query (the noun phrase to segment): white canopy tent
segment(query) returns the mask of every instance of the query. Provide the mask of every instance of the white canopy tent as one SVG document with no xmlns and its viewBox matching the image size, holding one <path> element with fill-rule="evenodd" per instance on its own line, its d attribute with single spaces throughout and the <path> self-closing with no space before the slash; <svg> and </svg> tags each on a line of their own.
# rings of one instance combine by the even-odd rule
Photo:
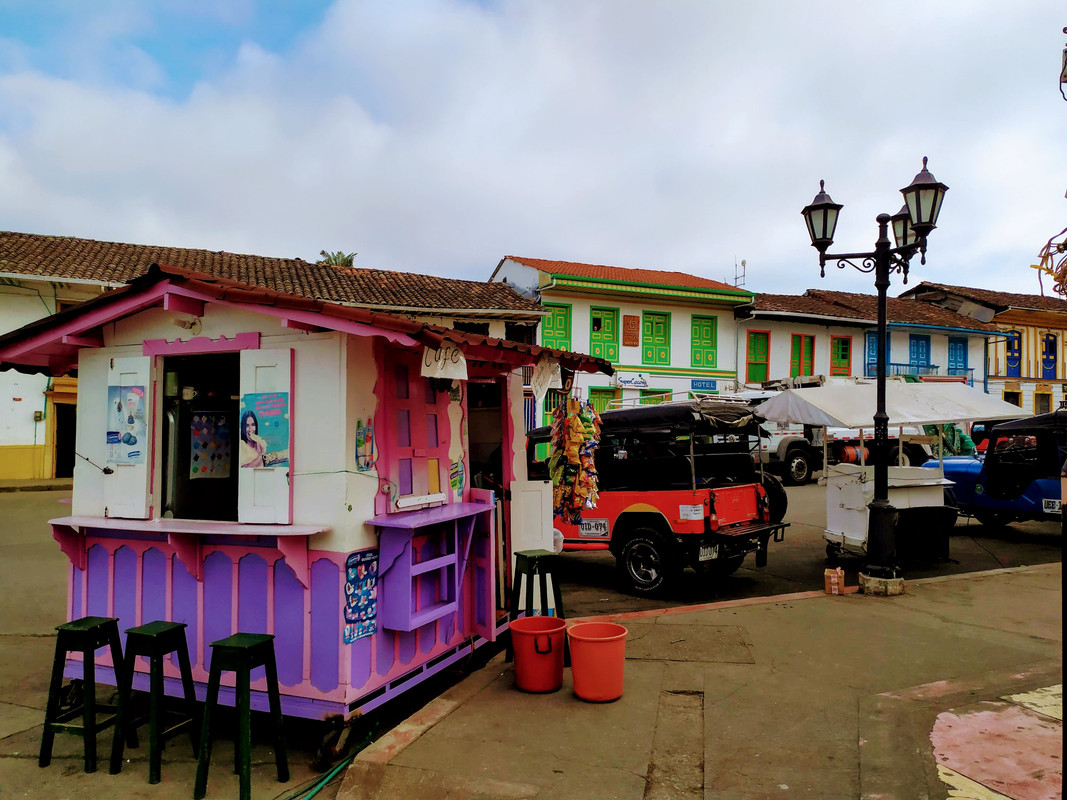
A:
<svg viewBox="0 0 1067 800">
<path fill-rule="evenodd" d="M 991 419 L 1013 419 L 1024 415 L 1021 408 L 961 383 L 908 383 L 900 381 L 888 381 L 886 387 L 886 410 L 890 426 L 960 423 Z M 876 385 L 872 383 L 857 383 L 784 390 L 758 407 L 757 413 L 769 421 L 776 422 L 847 428 L 872 428 L 876 402 Z"/>
</svg>

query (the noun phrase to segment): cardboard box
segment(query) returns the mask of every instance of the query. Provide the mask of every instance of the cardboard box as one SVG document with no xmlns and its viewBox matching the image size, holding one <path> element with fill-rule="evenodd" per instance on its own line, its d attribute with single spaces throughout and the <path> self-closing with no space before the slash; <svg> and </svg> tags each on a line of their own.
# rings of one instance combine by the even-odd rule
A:
<svg viewBox="0 0 1067 800">
<path fill-rule="evenodd" d="M 843 595 L 845 583 L 844 570 L 839 567 L 833 569 L 829 568 L 825 569 L 824 574 L 825 590 L 826 594 Z"/>
</svg>

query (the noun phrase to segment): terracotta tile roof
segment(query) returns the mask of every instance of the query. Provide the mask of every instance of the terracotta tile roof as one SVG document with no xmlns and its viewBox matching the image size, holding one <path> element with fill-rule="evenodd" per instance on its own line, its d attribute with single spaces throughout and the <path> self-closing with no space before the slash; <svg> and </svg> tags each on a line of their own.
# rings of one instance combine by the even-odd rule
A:
<svg viewBox="0 0 1067 800">
<path fill-rule="evenodd" d="M 809 314 L 857 320 L 873 325 L 877 319 L 877 296 L 855 293 L 809 289 L 802 295 L 786 295 L 764 294 L 757 295 L 754 306 L 756 311 L 774 311 L 802 315 Z M 996 327 L 927 303 L 911 299 L 887 298 L 887 321 L 891 323 L 923 325 L 994 332 Z"/>
<path fill-rule="evenodd" d="M 304 323 L 330 330 L 349 330 L 349 323 L 409 335 L 418 343 L 437 348 L 444 340 L 457 344 L 470 360 L 496 365 L 503 371 L 534 363 L 543 355 L 555 358 L 566 368 L 589 372 L 599 371 L 609 375 L 615 371 L 609 361 L 592 356 L 491 337 L 423 323 L 405 316 L 364 308 L 358 308 L 261 287 L 180 267 L 153 264 L 145 273 L 92 299 L 55 314 L 40 319 L 0 336 L 0 369 L 12 369 L 26 373 L 63 374 L 75 366 L 77 350 L 93 338 L 82 335 L 97 330 L 101 324 L 144 307 L 159 305 L 168 285 L 185 287 L 202 299 L 246 305 L 285 318 L 291 315 Z M 79 342 L 69 342 L 63 335 L 74 332 Z M 108 314 L 108 308 L 126 308 Z M 360 327 L 360 335 L 366 335 L 367 327 Z"/>
<path fill-rule="evenodd" d="M 725 283 L 680 272 L 651 269 L 631 268 L 529 258 L 510 255 L 505 258 L 551 274 L 564 275 L 591 279 L 601 281 L 632 282 L 674 287 L 733 292 L 743 294 L 751 293 Z"/>
<path fill-rule="evenodd" d="M 0 273 L 122 284 L 146 273 L 152 263 L 164 263 L 278 292 L 327 301 L 388 308 L 422 309 L 489 310 L 516 312 L 539 312 L 539 304 L 522 296 L 503 283 L 480 282 L 357 267 L 347 268 L 309 262 L 294 258 L 275 258 L 207 250 L 105 242 L 73 237 L 51 236 L 0 231 Z"/>
<path fill-rule="evenodd" d="M 910 296 L 927 293 L 933 290 L 962 297 L 984 305 L 995 307 L 1000 310 L 1011 308 L 1063 312 L 1067 312 L 1067 299 L 1048 296 L 1003 292 L 927 282 L 923 282 L 903 294 Z"/>
</svg>

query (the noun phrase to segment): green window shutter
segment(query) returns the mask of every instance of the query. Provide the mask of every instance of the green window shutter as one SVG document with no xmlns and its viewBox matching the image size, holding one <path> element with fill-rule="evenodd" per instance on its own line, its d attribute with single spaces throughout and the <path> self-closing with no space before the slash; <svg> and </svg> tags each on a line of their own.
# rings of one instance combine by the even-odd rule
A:
<svg viewBox="0 0 1067 800">
<path fill-rule="evenodd" d="M 712 368 L 717 365 L 717 317 L 712 317 L 694 315 L 691 320 L 691 366 L 696 367 L 705 367 Z"/>
<path fill-rule="evenodd" d="M 571 350 L 571 306 L 546 304 L 543 308 L 551 313 L 542 319 L 542 346 L 553 349 L 566 350 Z"/>
<path fill-rule="evenodd" d="M 617 361 L 619 357 L 619 342 L 618 309 L 593 307 L 591 311 L 590 355 L 613 361 Z"/>
<path fill-rule="evenodd" d="M 642 364 L 670 364 L 670 315 L 666 313 L 657 313 L 645 312 L 642 316 Z"/>
<path fill-rule="evenodd" d="M 794 377 L 800 375 L 801 363 L 801 357 L 802 337 L 798 335 L 792 335 L 791 342 L 790 375 Z"/>
</svg>

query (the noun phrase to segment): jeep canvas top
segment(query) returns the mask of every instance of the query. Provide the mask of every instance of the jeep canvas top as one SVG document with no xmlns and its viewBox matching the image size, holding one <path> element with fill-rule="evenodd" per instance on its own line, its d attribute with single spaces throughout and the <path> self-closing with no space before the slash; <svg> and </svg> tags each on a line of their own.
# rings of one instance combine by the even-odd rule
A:
<svg viewBox="0 0 1067 800">
<path fill-rule="evenodd" d="M 769 540 L 782 541 L 787 524 L 782 522 L 788 498 L 776 477 L 762 474 L 751 450 L 761 433 L 756 416 L 746 404 L 705 399 L 603 412 L 600 441 L 595 457 L 600 494 L 596 508 L 583 510 L 581 523 L 569 524 L 554 518 L 554 527 L 563 537 L 563 551 L 608 550 L 614 555 L 622 582 L 635 594 L 651 594 L 665 589 L 687 565 L 713 578 L 729 575 L 738 569 L 749 552 L 756 553 L 756 566 L 766 565 Z M 549 441 L 552 428 L 545 426 L 528 433 L 528 473 L 530 480 L 547 479 L 547 463 L 535 460 L 536 445 Z"/>
</svg>

